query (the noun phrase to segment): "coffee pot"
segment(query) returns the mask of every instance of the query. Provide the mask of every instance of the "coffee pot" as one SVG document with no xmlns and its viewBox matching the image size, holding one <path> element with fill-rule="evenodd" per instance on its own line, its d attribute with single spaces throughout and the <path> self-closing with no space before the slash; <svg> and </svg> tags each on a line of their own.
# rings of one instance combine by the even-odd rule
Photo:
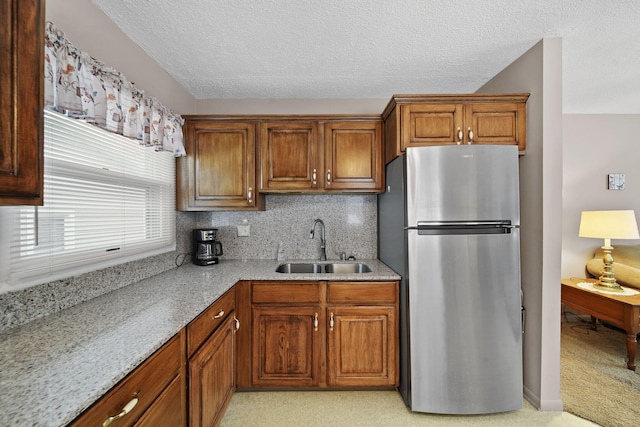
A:
<svg viewBox="0 0 640 427">
<path fill-rule="evenodd" d="M 192 260 L 193 264 L 203 266 L 215 264 L 219 263 L 219 256 L 223 255 L 222 243 L 216 239 L 218 229 L 193 229 L 193 249 Z"/>
</svg>

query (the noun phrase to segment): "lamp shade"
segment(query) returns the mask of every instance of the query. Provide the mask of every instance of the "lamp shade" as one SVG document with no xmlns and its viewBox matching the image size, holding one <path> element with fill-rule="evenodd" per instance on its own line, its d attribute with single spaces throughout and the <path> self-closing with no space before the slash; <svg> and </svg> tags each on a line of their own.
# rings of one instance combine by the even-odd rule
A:
<svg viewBox="0 0 640 427">
<path fill-rule="evenodd" d="M 635 215 L 633 210 L 612 210 L 608 211 L 583 211 L 581 215 L 579 234 L 580 237 L 613 239 L 636 239 L 640 238 Z"/>
</svg>

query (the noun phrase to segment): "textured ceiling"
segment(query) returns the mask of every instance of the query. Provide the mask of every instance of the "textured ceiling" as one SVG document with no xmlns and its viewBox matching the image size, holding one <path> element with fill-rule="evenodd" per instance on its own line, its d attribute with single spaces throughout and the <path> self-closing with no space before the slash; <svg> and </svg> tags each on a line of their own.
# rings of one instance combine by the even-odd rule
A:
<svg viewBox="0 0 640 427">
<path fill-rule="evenodd" d="M 543 38 L 560 36 L 563 41 L 563 100 L 565 113 L 640 113 L 640 0 L 631 0 L 254 0 L 91 0 L 197 99 L 218 98 L 388 98 L 395 93 L 472 93 Z"/>
</svg>

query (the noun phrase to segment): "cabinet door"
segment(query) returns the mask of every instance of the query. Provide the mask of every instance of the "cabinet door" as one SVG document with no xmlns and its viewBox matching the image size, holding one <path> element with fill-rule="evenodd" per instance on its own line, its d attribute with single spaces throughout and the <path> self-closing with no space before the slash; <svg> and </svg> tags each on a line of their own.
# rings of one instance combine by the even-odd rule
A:
<svg viewBox="0 0 640 427">
<path fill-rule="evenodd" d="M 523 151 L 526 147 L 526 130 L 525 115 L 526 103 L 474 103 L 465 105 L 465 143 L 469 142 L 479 144 L 497 144 L 518 145 L 519 151 Z"/>
<path fill-rule="evenodd" d="M 382 191 L 384 186 L 383 177 L 383 160 L 382 127 L 381 122 L 355 122 L 353 123 L 326 123 L 325 128 L 325 189 L 343 191 Z"/>
<path fill-rule="evenodd" d="M 402 144 L 401 148 L 404 152 L 408 146 L 413 146 L 457 144 L 460 138 L 460 133 L 463 129 L 463 109 L 462 104 L 456 103 L 445 104 L 436 103 L 432 104 L 414 104 L 402 106 Z"/>
<path fill-rule="evenodd" d="M 43 120 L 44 20 L 44 1 L 36 0 L 0 0 L 0 94 L 0 175 L 0 205 L 43 205 Z"/>
<path fill-rule="evenodd" d="M 316 122 L 296 122 L 278 121 L 261 123 L 261 191 L 295 190 L 300 191 L 322 188 L 322 167 L 319 149 L 318 128 Z"/>
<path fill-rule="evenodd" d="M 322 321 L 320 307 L 316 306 L 308 307 L 274 307 L 253 307 L 253 385 L 269 387 L 296 387 L 317 386 L 319 382 L 319 363 L 320 335 L 317 325 Z"/>
<path fill-rule="evenodd" d="M 189 361 L 189 418 L 191 427 L 198 427 L 218 425 L 231 398 L 235 389 L 234 342 L 235 320 L 232 312 L 220 327 L 202 346 Z"/>
<path fill-rule="evenodd" d="M 256 193 L 255 158 L 255 125 L 251 122 L 225 122 L 188 120 L 185 125 L 185 147 L 187 156 L 178 160 L 177 166 L 178 194 L 177 201 L 179 210 L 251 210 L 262 209 L 262 200 Z"/>
<path fill-rule="evenodd" d="M 186 427 L 187 420 L 186 413 L 182 398 L 183 388 L 183 381 L 179 375 L 172 382 L 149 408 L 135 425 L 135 427 Z"/>
<path fill-rule="evenodd" d="M 397 375 L 396 343 L 397 337 L 396 312 L 395 307 L 351 307 L 329 306 L 328 311 L 328 385 L 339 387 L 397 386 Z"/>
</svg>

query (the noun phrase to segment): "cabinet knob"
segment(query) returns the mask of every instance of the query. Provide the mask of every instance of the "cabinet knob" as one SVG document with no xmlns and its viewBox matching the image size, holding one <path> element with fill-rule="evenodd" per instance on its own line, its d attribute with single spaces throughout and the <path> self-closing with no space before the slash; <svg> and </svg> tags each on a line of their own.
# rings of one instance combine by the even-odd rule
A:
<svg viewBox="0 0 640 427">
<path fill-rule="evenodd" d="M 137 405 L 138 401 L 138 397 L 135 397 L 125 405 L 121 412 L 116 415 L 109 417 L 103 422 L 102 426 L 105 427 L 109 426 L 112 422 L 117 420 L 125 416 L 132 411 L 135 406 Z"/>
<path fill-rule="evenodd" d="M 240 323 L 239 319 L 238 319 L 234 316 L 235 326 L 235 328 L 234 332 L 238 331 L 240 328 Z"/>
<path fill-rule="evenodd" d="M 468 143 L 470 146 L 473 142 L 474 134 L 470 127 L 468 129 Z"/>
<path fill-rule="evenodd" d="M 220 310 L 216 315 L 212 316 L 212 319 L 218 319 L 224 316 L 225 312 L 224 310 Z"/>
<path fill-rule="evenodd" d="M 312 176 L 312 184 L 315 185 L 316 185 L 317 181 L 317 173 L 316 169 L 313 169 Z"/>
<path fill-rule="evenodd" d="M 252 201 L 252 187 L 250 187 L 249 186 L 247 195 L 248 201 L 251 205 Z"/>
<path fill-rule="evenodd" d="M 331 311 L 330 316 L 330 320 L 329 324 L 330 328 L 330 331 L 333 331 L 334 327 L 334 315 Z"/>
<path fill-rule="evenodd" d="M 313 322 L 314 326 L 314 331 L 318 332 L 318 312 L 314 313 L 314 318 Z"/>
<path fill-rule="evenodd" d="M 329 168 L 327 171 L 327 184 L 330 185 L 331 183 L 331 171 Z"/>
<path fill-rule="evenodd" d="M 459 146 L 462 142 L 463 138 L 463 133 L 461 128 L 459 126 L 457 129 L 457 136 L 458 138 L 457 143 Z"/>
</svg>

